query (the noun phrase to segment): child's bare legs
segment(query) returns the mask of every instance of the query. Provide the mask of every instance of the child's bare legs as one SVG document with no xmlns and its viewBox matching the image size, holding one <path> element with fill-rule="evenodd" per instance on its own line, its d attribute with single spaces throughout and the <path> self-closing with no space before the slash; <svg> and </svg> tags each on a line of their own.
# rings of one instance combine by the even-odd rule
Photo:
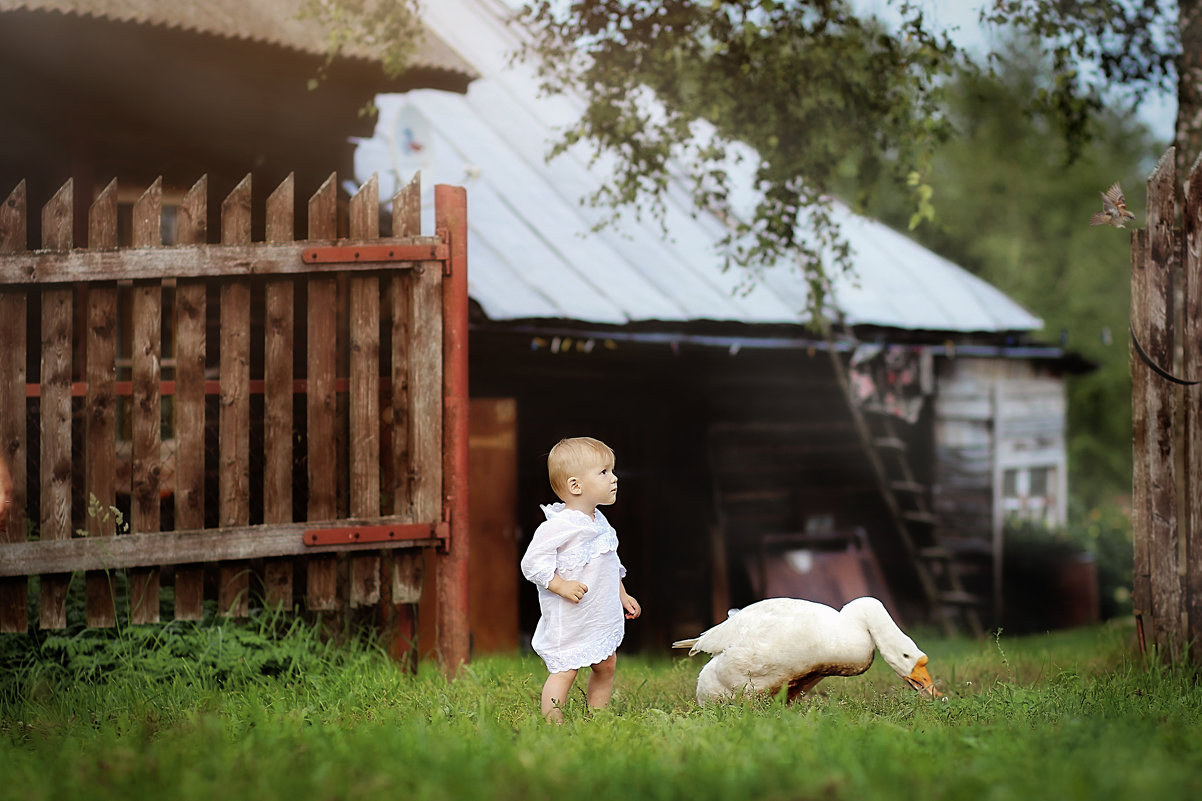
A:
<svg viewBox="0 0 1202 801">
<path fill-rule="evenodd" d="M 588 706 L 592 708 L 602 708 L 607 706 L 611 698 L 616 666 L 616 651 L 606 659 L 591 666 L 591 673 L 587 688 L 587 698 Z"/>
<path fill-rule="evenodd" d="M 542 691 L 541 710 L 545 720 L 561 725 L 563 721 L 562 709 L 578 671 L 574 669 L 549 674 Z M 605 708 L 611 700 L 616 664 L 616 652 L 606 659 L 591 666 L 591 672 L 587 687 L 587 703 L 590 708 Z"/>
<path fill-rule="evenodd" d="M 553 723 L 563 724 L 562 706 L 566 703 L 570 689 L 578 672 L 575 668 L 574 669 L 549 674 L 542 691 L 541 702 L 541 711 L 545 719 Z M 593 684 L 590 680 L 590 692 Z"/>
</svg>

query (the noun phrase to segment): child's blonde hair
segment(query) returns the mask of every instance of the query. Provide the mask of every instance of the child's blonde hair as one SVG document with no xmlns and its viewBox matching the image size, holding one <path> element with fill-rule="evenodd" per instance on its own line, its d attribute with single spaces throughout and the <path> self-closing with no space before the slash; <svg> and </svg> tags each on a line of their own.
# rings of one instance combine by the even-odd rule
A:
<svg viewBox="0 0 1202 801">
<path fill-rule="evenodd" d="M 581 471 L 598 463 L 613 465 L 615 456 L 611 448 L 599 440 L 589 437 L 562 438 L 551 450 L 548 455 L 548 475 L 553 490 L 560 499 L 566 501 L 568 494 L 568 482 L 571 477 Z"/>
</svg>

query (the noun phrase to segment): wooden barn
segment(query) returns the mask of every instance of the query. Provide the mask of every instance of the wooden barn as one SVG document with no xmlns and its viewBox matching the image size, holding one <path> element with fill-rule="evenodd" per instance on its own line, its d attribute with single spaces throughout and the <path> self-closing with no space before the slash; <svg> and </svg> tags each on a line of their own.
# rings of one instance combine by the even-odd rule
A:
<svg viewBox="0 0 1202 801">
<path fill-rule="evenodd" d="M 121 242 L 127 244 L 137 197 L 161 175 L 163 242 L 173 244 L 173 211 L 199 176 L 208 175 L 210 196 L 224 197 L 249 174 L 258 193 L 294 174 L 299 199 L 307 197 L 333 174 L 365 184 L 377 172 L 384 200 L 420 170 L 422 185 L 464 184 L 468 193 L 471 317 L 470 625 L 475 651 L 512 649 L 535 623 L 534 592 L 519 576 L 516 563 L 550 496 L 544 454 L 562 436 L 591 433 L 615 447 L 622 490 L 610 516 L 620 532 L 629 588 L 644 604 L 645 618 L 628 627 L 628 645 L 656 650 L 764 594 L 801 595 L 835 603 L 866 592 L 883 596 L 900 616 L 971 627 L 998 614 L 1002 519 L 1014 512 L 1058 523 L 1064 515 L 1064 379 L 1078 366 L 1068 353 L 1037 341 L 1040 320 L 990 286 L 880 224 L 840 210 L 860 279 L 834 291 L 847 326 L 831 344 L 804 327 L 804 284 L 784 266 L 752 282 L 720 270 L 714 243 L 723 231 L 718 219 L 691 216 L 687 198 L 671 199 L 665 237 L 656 224 L 631 224 L 586 236 L 600 214 L 578 203 L 603 177 L 577 152 L 546 163 L 547 138 L 580 111 L 569 98 L 539 98 L 531 71 L 508 63 L 518 32 L 505 23 L 510 7 L 497 0 L 446 0 L 425 4 L 426 36 L 412 69 L 390 82 L 371 58 L 337 58 L 315 90 L 308 85 L 326 58 L 320 25 L 295 19 L 296 0 L 178 3 L 125 0 L 0 0 L 0 52 L 17 79 L 0 88 L 6 120 L 0 128 L 0 193 L 25 180 L 35 209 L 70 178 L 75 187 L 75 244 L 87 246 L 87 207 L 113 177 L 118 180 Z M 378 92 L 381 112 L 372 140 L 369 120 L 357 111 Z M 257 241 L 267 224 L 253 202 L 250 226 Z M 304 238 L 305 214 L 298 213 L 296 237 Z"/>
<path fill-rule="evenodd" d="M 718 219 L 691 216 L 688 197 L 670 196 L 664 235 L 656 223 L 632 223 L 587 234 L 602 214 L 578 202 L 605 178 L 582 152 L 545 161 L 552 131 L 580 113 L 570 97 L 539 97 L 531 69 L 508 61 L 520 33 L 505 22 L 509 7 L 495 0 L 445 0 L 424 11 L 429 28 L 466 58 L 480 76 L 461 97 L 424 90 L 383 97 L 376 135 L 356 152 L 358 175 L 380 174 L 383 187 L 420 171 L 424 182 L 463 181 L 469 193 L 472 266 L 471 380 L 474 464 L 487 457 L 488 471 L 472 470 L 473 549 L 488 550 L 487 577 L 473 576 L 473 590 L 489 610 L 490 647 L 507 647 L 536 621 L 535 595 L 518 574 L 516 562 L 540 519 L 539 504 L 551 501 L 544 456 L 560 436 L 592 434 L 615 447 L 621 491 L 608 515 L 620 532 L 628 588 L 644 604 L 644 618 L 628 627 L 629 644 L 655 649 L 724 617 L 727 609 L 771 594 L 802 595 L 837 603 L 866 592 L 884 596 L 900 615 L 976 630 L 992 621 L 1002 600 L 999 578 L 1003 518 L 1020 513 L 1055 525 L 1065 514 L 1065 376 L 1080 366 L 1060 348 L 1038 343 L 1040 320 L 1001 292 L 881 224 L 838 209 L 860 281 L 838 283 L 834 296 L 848 325 L 830 345 L 804 325 L 804 282 L 784 265 L 750 282 L 720 270 L 714 244 L 724 231 Z"/>
</svg>

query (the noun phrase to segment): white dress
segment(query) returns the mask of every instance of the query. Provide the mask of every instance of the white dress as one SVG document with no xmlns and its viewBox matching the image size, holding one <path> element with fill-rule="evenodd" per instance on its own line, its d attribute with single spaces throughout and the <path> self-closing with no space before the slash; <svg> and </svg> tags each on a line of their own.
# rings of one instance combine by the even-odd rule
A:
<svg viewBox="0 0 1202 801">
<path fill-rule="evenodd" d="M 620 596 L 620 583 L 626 572 L 617 555 L 618 540 L 616 532 L 598 508 L 593 519 L 581 511 L 567 509 L 562 502 L 540 507 L 548 519 L 537 528 L 521 562 L 523 575 L 538 586 L 541 616 L 532 639 L 532 647 L 545 662 L 551 674 L 599 663 L 613 654 L 623 639 L 625 618 Z M 583 582 L 589 590 L 579 603 L 573 603 L 548 590 L 547 586 L 556 573 L 563 579 Z"/>
</svg>

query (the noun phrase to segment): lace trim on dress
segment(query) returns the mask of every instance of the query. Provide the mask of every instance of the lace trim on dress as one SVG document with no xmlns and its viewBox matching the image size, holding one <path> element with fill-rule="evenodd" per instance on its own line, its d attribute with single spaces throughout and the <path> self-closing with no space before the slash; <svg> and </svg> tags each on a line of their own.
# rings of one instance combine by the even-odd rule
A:
<svg viewBox="0 0 1202 801">
<path fill-rule="evenodd" d="M 617 551 L 618 541 L 615 531 L 611 528 L 609 531 L 599 535 L 588 541 L 561 552 L 557 557 L 557 569 L 569 571 L 578 569 L 588 564 L 597 557 L 610 551 Z"/>
<path fill-rule="evenodd" d="M 619 543 L 615 530 L 602 515 L 595 519 L 578 510 L 567 509 L 563 502 L 541 507 L 548 519 L 562 515 L 579 518 L 590 527 L 600 532 L 593 538 L 560 552 L 556 559 L 556 569 L 568 571 L 578 569 L 588 564 L 595 558 L 610 551 L 616 551 Z"/>
<path fill-rule="evenodd" d="M 541 505 L 540 508 L 548 520 L 561 516 L 570 517 L 578 517 L 582 523 L 590 527 L 595 527 L 599 521 L 605 519 L 603 515 L 599 519 L 590 516 L 582 511 L 573 509 L 568 509 L 565 503 L 561 502 L 557 502 L 550 504 Z"/>
<path fill-rule="evenodd" d="M 616 629 L 604 638 L 584 645 L 579 648 L 563 653 L 548 655 L 541 654 L 550 674 L 586 667 L 603 661 L 615 652 L 624 638 L 624 626 Z"/>
</svg>

